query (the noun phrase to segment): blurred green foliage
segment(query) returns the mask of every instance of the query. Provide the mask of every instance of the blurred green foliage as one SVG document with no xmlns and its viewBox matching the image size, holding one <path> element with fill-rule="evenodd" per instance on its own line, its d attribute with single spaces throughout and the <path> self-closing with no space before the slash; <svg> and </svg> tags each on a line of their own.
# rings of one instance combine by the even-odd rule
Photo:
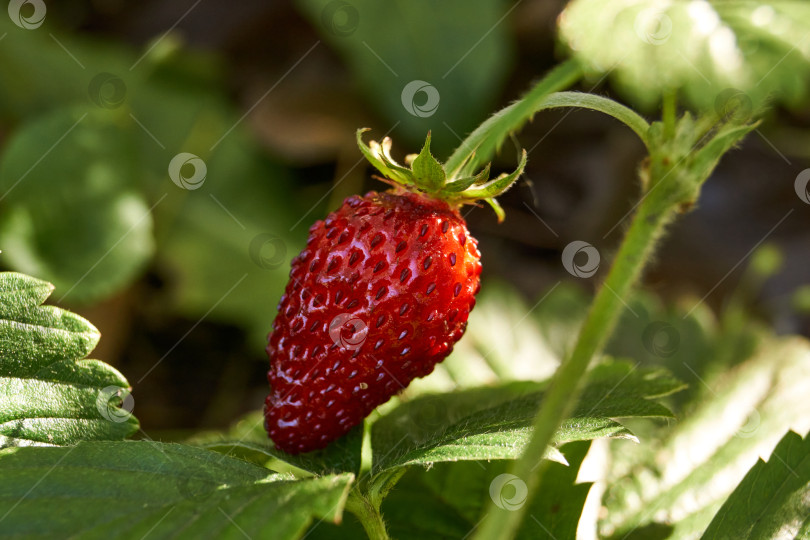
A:
<svg viewBox="0 0 810 540">
<path fill-rule="evenodd" d="M 57 299 L 89 306 L 137 290 L 138 280 L 150 270 L 166 285 L 160 309 L 197 321 L 206 318 L 243 327 L 257 352 L 287 278 L 287 263 L 303 245 L 308 224 L 324 214 L 323 201 L 298 184 L 292 168 L 265 153 L 226 88 L 229 74 L 218 55 L 193 52 L 171 33 L 138 50 L 115 41 L 62 31 L 55 24 L 36 32 L 19 28 L 0 16 L 0 120 L 3 139 L 0 160 L 0 263 L 56 283 Z M 704 529 L 763 448 L 772 448 L 789 428 L 807 432 L 808 344 L 799 338 L 778 338 L 751 319 L 736 296 L 718 318 L 703 303 L 667 305 L 651 294 L 639 293 L 630 301 L 605 355 L 633 362 L 607 364 L 591 371 L 595 379 L 556 442 L 607 436 L 642 439 L 644 445 L 593 443 L 606 457 L 602 481 L 608 513 L 597 523 L 603 536 L 664 528 L 664 534 L 694 535 Z M 372 486 L 411 466 L 382 508 L 397 536 L 463 535 L 478 523 L 489 483 L 522 448 L 546 380 L 571 349 L 590 300 L 580 288 L 556 284 L 534 303 L 527 303 L 513 288 L 490 281 L 481 294 L 466 337 L 432 376 L 416 382 L 370 417 L 365 460 Z M 611 71 L 620 91 L 647 108 L 673 90 L 698 109 L 746 113 L 774 95 L 789 106 L 805 101 L 808 87 L 808 6 L 798 2 L 645 2 L 574 0 L 561 17 L 562 36 L 572 55 L 596 76 Z M 445 132 L 433 141 L 440 157 L 457 143 L 447 131 L 463 136 L 490 112 L 514 60 L 508 21 L 514 2 L 445 0 L 440 11 L 428 0 L 401 2 L 299 0 L 295 3 L 327 46 L 338 54 L 382 127 L 396 129 L 404 148 L 417 149 L 430 129 Z M 70 508 L 87 509 L 85 496 L 107 501 L 111 527 L 136 521 L 148 532 L 166 510 L 179 509 L 162 531 L 209 503 L 224 504 L 223 485 L 238 485 L 229 505 L 257 496 L 250 525 L 263 532 L 269 508 L 291 519 L 289 537 L 298 537 L 314 518 L 338 519 L 352 474 L 363 470 L 363 427 L 322 451 L 292 458 L 271 447 L 256 411 L 227 432 L 201 434 L 190 442 L 273 469 L 282 475 L 191 447 L 147 443 L 83 444 L 67 463 L 87 472 L 84 495 L 70 499 Z M 4 433 L 6 443 L 72 443 L 79 439 L 123 437 L 135 429 L 135 419 L 93 431 L 89 416 L 104 415 L 94 397 L 104 385 L 127 386 L 125 378 L 101 362 L 67 360 L 32 371 L 18 361 L 32 342 L 79 359 L 89 353 L 99 334 L 86 321 L 54 308 L 19 310 L 8 299 L 0 307 L 7 393 L 1 419 L 9 430 L 22 420 L 59 418 L 57 423 Z M 550 455 L 571 465 L 549 469 L 562 489 L 541 493 L 531 510 L 560 537 L 571 537 L 591 484 L 573 484 L 590 441 L 552 449 Z M 18 477 L 0 507 L 12 507 L 27 488 L 25 467 L 52 469 L 68 456 L 60 450 L 38 449 L 29 454 L 5 451 L 4 466 Z M 150 481 L 132 483 L 146 505 L 158 501 L 156 511 L 124 511 L 111 494 L 116 482 L 102 466 L 125 462 Z M 192 190 L 173 183 L 170 162 L 180 153 L 191 153 L 205 162 L 205 179 Z M 784 256 L 766 246 L 755 254 L 745 285 L 756 287 L 780 268 Z M 15 531 L 40 523 L 48 525 L 34 499 L 31 513 L 15 513 Z M 613 416 L 669 416 L 670 408 L 683 422 L 630 419 L 618 424 Z M 673 391 L 676 380 L 690 381 L 689 390 L 664 397 L 664 406 L 645 399 Z M 805 286 L 793 298 L 797 309 L 810 309 L 810 291 Z M 51 288 L 33 279 L 29 293 L 41 303 Z M 745 492 L 729 497 L 725 515 L 735 515 Z M 664 391 L 655 392 L 662 368 L 674 373 Z M 778 480 L 773 461 L 754 467 Z M 65 498 L 57 484 L 42 494 Z M 68 436 L 48 440 L 54 425 Z M 290 482 L 290 474 L 323 476 Z M 59 468 L 64 485 L 78 481 Z M 179 483 L 167 491 L 164 473 Z M 339 531 L 353 536 L 350 518 Z M 413 532 L 414 515 L 425 530 Z M 221 462 L 235 470 L 224 476 Z"/>
<path fill-rule="evenodd" d="M 148 203 L 137 188 L 138 170 L 132 131 L 122 130 L 102 112 L 83 107 L 64 106 L 39 115 L 22 125 L 5 149 L 0 167 L 0 184 L 5 192 L 4 204 L 9 205 L 0 222 L 0 234 L 7 259 L 23 272 L 52 279 L 62 295 L 91 300 L 112 294 L 132 281 L 154 253 L 153 220 Z"/>
<path fill-rule="evenodd" d="M 513 52 L 505 16 L 514 6 L 505 0 L 478 0 L 473 10 L 465 0 L 444 0 L 439 10 L 431 0 L 410 0 L 406 2 L 380 2 L 373 0 L 357 0 L 349 4 L 328 0 L 296 0 L 326 41 L 342 55 L 369 103 L 378 109 L 391 128 L 396 125 L 398 137 L 415 149 L 421 147 L 427 131 L 443 129 L 449 125 L 461 138 L 489 115 L 511 65 Z M 450 136 L 435 139 L 433 147 L 436 155 L 443 157 L 458 141 Z M 436 89 L 438 95 L 418 90 L 423 84 L 406 88 L 413 81 L 422 81 Z"/>
<path fill-rule="evenodd" d="M 59 299 L 75 304 L 94 304 L 126 291 L 148 269 L 154 269 L 167 286 L 163 308 L 194 320 L 204 317 L 242 326 L 257 345 L 268 330 L 287 277 L 287 263 L 301 249 L 309 224 L 323 215 L 323 205 L 294 185 L 292 172 L 262 151 L 225 89 L 226 73 L 216 55 L 190 51 L 171 33 L 138 51 L 115 41 L 59 31 L 55 24 L 37 31 L 21 29 L 0 16 L 0 35 L 5 35 L 0 57 L 4 83 L 0 88 L 0 121 L 11 128 L 0 154 L 0 264 L 54 282 Z M 406 139 L 421 142 L 427 129 L 451 125 L 462 134 L 487 114 L 508 71 L 511 50 L 505 25 L 490 26 L 506 13 L 506 1 L 488 0 L 473 12 L 461 1 L 450 2 L 429 25 L 424 24 L 425 2 L 397 3 L 395 14 L 370 1 L 356 7 L 364 14 L 348 34 L 340 32 L 340 15 L 326 19 L 325 2 L 302 1 L 299 6 L 330 45 L 340 53 L 373 107 Z M 183 151 L 203 159 L 208 173 L 199 189 L 185 190 L 172 183 L 167 170 L 172 158 Z M 428 118 L 409 113 L 402 98 L 403 88 L 411 80 L 428 80 L 444 98 Z M 442 137 L 447 151 L 456 142 L 452 137 Z M 418 107 L 425 94 L 416 92 L 413 103 Z"/>
<path fill-rule="evenodd" d="M 507 468 L 508 462 L 495 460 L 491 462 L 438 464 L 427 474 L 418 468 L 410 469 L 383 504 L 383 511 L 389 523 L 392 537 L 403 540 L 433 538 L 462 538 L 477 525 L 493 480 L 501 475 L 508 482 Z M 552 463 L 548 472 L 555 489 L 545 490 L 532 500 L 528 511 L 533 518 L 526 520 L 518 535 L 517 539 L 558 538 L 575 538 L 581 513 L 591 487 L 590 483 L 575 483 L 576 476 L 590 445 L 589 441 L 567 444 L 564 448 L 567 465 Z M 516 491 L 510 500 L 508 493 L 499 493 L 506 503 L 520 501 L 521 492 Z"/>
<path fill-rule="evenodd" d="M 183 51 L 170 37 L 150 48 L 141 60 L 135 52 L 114 44 L 61 35 L 59 41 L 75 60 L 45 33 L 22 30 L 2 20 L 0 30 L 14 47 L 0 47 L 0 71 L 18 74 L 3 86 L 0 108 L 6 121 L 16 126 L 2 153 L 0 235 L 4 264 L 54 282 L 66 301 L 86 303 L 98 302 L 127 288 L 148 266 L 157 264 L 171 286 L 169 301 L 178 312 L 193 319 L 209 313 L 213 319 L 234 322 L 259 335 L 266 331 L 286 276 L 286 268 L 264 268 L 250 257 L 249 244 L 259 234 L 271 231 L 292 248 L 302 240 L 305 230 L 289 231 L 298 207 L 289 193 L 289 173 L 269 160 L 239 125 L 240 116 L 223 91 L 220 72 L 215 58 Z M 208 165 L 204 188 L 185 192 L 171 182 L 167 170 L 172 157 L 181 151 L 199 155 Z"/>
<path fill-rule="evenodd" d="M 791 430 L 779 442 L 767 462 L 759 459 L 723 505 L 701 538 L 710 539 L 722 535 L 730 537 L 765 538 L 783 536 L 786 531 L 800 529 L 796 537 L 805 537 L 810 531 L 810 501 L 807 496 L 810 485 L 808 479 L 810 475 L 810 436 L 802 437 Z"/>
<path fill-rule="evenodd" d="M 676 91 L 695 107 L 702 109 L 726 108 L 729 100 L 742 99 L 749 115 L 752 107 L 763 107 L 765 100 L 775 97 L 793 106 L 806 101 L 810 79 L 810 44 L 805 37 L 810 20 L 810 3 L 798 1 L 749 1 L 697 0 L 686 2 L 662 2 L 655 0 L 575 0 L 568 5 L 560 17 L 560 34 L 567 47 L 596 77 L 609 72 L 623 94 L 648 110 L 656 105 L 664 93 Z"/>
</svg>

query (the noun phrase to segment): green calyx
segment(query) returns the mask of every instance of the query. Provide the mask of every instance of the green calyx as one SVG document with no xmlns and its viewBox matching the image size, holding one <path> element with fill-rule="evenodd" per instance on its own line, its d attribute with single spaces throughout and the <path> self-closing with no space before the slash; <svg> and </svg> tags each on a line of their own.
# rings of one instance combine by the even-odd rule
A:
<svg viewBox="0 0 810 540">
<path fill-rule="evenodd" d="M 524 170 L 527 159 L 526 150 L 522 151 L 520 161 L 515 171 L 509 174 L 502 174 L 496 178 L 490 179 L 490 165 L 485 166 L 479 173 L 471 176 L 461 176 L 459 172 L 464 170 L 463 166 L 448 174 L 443 165 L 430 152 L 431 133 L 428 133 L 424 146 L 419 154 L 406 156 L 407 167 L 398 164 L 390 156 L 392 141 L 386 136 L 381 143 L 372 140 L 368 146 L 362 139 L 362 135 L 369 128 L 363 128 L 356 131 L 357 143 L 363 155 L 383 176 L 383 180 L 399 188 L 428 195 L 445 201 L 452 205 L 474 204 L 481 200 L 487 202 L 494 210 L 500 223 L 504 220 L 505 214 L 495 198 L 508 190 L 517 180 Z"/>
</svg>

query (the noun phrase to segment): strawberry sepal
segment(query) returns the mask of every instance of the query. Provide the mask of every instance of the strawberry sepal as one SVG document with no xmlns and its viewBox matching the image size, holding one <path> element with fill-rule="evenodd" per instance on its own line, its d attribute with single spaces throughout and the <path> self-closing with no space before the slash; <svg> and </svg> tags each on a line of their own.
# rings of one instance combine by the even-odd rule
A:
<svg viewBox="0 0 810 540">
<path fill-rule="evenodd" d="M 390 155 L 392 144 L 390 137 L 385 137 L 380 144 L 373 140 L 367 145 L 363 140 L 362 135 L 369 128 L 361 128 L 356 131 L 357 142 L 361 152 L 366 158 L 383 176 L 383 181 L 412 192 L 421 193 L 436 199 L 443 200 L 452 205 L 474 204 L 481 200 L 486 201 L 494 210 L 500 223 L 505 218 L 505 212 L 495 199 L 513 186 L 525 169 L 528 154 L 523 150 L 517 169 L 509 174 L 502 174 L 497 178 L 490 180 L 490 163 L 476 174 L 461 167 L 453 173 L 448 174 L 443 165 L 430 153 L 431 133 L 427 134 L 425 143 L 419 154 L 406 157 L 406 163 L 410 168 L 398 164 Z"/>
</svg>

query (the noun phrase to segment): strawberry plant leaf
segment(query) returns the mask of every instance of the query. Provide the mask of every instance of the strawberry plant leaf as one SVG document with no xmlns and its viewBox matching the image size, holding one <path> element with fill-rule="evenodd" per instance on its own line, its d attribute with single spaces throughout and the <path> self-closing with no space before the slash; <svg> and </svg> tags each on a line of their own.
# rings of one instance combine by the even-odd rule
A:
<svg viewBox="0 0 810 540">
<path fill-rule="evenodd" d="M 0 220 L 0 242 L 5 260 L 16 270 L 41 277 L 54 283 L 62 296 L 81 301 L 92 301 L 109 295 L 132 280 L 154 253 L 151 207 L 136 190 L 138 165 L 134 149 L 136 145 L 129 130 L 123 129 L 112 120 L 108 111 L 95 111 L 83 108 L 59 108 L 21 126 L 10 139 L 3 152 L 0 168 L 0 188 L 3 210 Z"/>
<path fill-rule="evenodd" d="M 57 307 L 40 305 L 54 288 L 51 284 L 22 274 L 6 272 L 0 274 L 0 297 L 4 301 L 0 307 L 0 446 L 63 445 L 94 439 L 111 440 L 125 438 L 136 431 L 138 423 L 128 410 L 117 407 L 126 404 L 129 384 L 117 370 L 99 361 L 85 358 L 97 344 L 100 334 L 87 320 Z"/>
<path fill-rule="evenodd" d="M 70 448 L 17 448 L 0 450 L 0 475 L 5 480 L 0 495 L 0 514 L 3 518 L 3 534 L 15 537 L 38 538 L 56 537 L 109 538 L 171 537 L 180 531 L 188 538 L 263 538 L 298 539 L 314 520 L 340 521 L 345 500 L 354 475 L 349 474 L 294 480 L 291 476 L 274 474 L 261 467 L 205 450 L 184 445 L 128 441 L 124 442 L 84 442 Z"/>
<path fill-rule="evenodd" d="M 792 104 L 802 100 L 810 83 L 810 44 L 806 39 L 806 30 L 810 23 L 810 6 L 805 3 L 772 1 L 730 2 L 719 0 L 688 2 L 657 2 L 653 0 L 575 0 L 568 5 L 559 20 L 561 37 L 578 60 L 593 74 L 610 72 L 622 92 L 647 108 L 658 102 L 663 94 L 676 89 L 692 104 L 703 109 L 723 108 L 724 90 L 733 89 L 750 107 L 759 105 L 771 93 Z"/>
<path fill-rule="evenodd" d="M 275 448 L 264 427 L 264 416 L 260 410 L 242 417 L 226 434 L 213 433 L 200 435 L 189 441 L 215 451 L 264 464 L 271 458 L 315 474 L 334 474 L 348 472 L 357 474 L 360 470 L 363 425 L 356 426 L 346 435 L 335 441 L 322 450 L 294 455 L 288 454 Z"/>
<path fill-rule="evenodd" d="M 551 538 L 576 538 L 577 530 L 592 483 L 577 483 L 577 479 L 582 463 L 586 456 L 591 445 L 591 441 L 581 441 L 564 445 L 561 450 L 570 466 L 552 463 L 549 468 L 549 479 L 555 490 L 544 490 L 535 494 L 529 503 L 529 518 L 524 522 L 517 535 L 518 539 L 533 539 L 547 535 Z M 508 495 L 502 491 L 498 495 L 502 497 Z M 490 496 L 492 496 L 492 484 L 490 484 Z"/>
<path fill-rule="evenodd" d="M 703 368 L 685 361 L 697 388 L 694 399 L 689 405 L 690 414 L 676 425 L 650 433 L 651 442 L 643 448 L 617 448 L 612 456 L 613 465 L 606 481 L 608 488 L 602 504 L 608 509 L 600 524 L 600 533 L 605 536 L 622 536 L 637 528 L 662 524 L 674 524 L 673 537 L 697 536 L 705 530 L 717 510 L 760 456 L 769 454 L 788 429 L 805 434 L 810 428 L 810 403 L 806 398 L 806 389 L 810 383 L 810 343 L 800 338 L 776 338 L 760 334 L 758 345 L 753 354 L 730 369 Z M 739 339 L 720 335 L 713 358 L 722 368 L 729 354 L 741 354 L 746 350 L 739 347 Z M 747 326 L 741 330 L 751 335 L 751 327 Z"/>
<path fill-rule="evenodd" d="M 485 501 L 494 496 L 504 506 L 529 504 L 528 512 L 532 517 L 525 522 L 517 537 L 521 539 L 544 538 L 575 538 L 578 524 L 591 483 L 575 484 L 576 478 L 582 461 L 590 446 L 589 442 L 565 444 L 561 449 L 570 466 L 554 463 L 549 470 L 555 489 L 544 491 L 527 503 L 520 490 L 520 480 L 501 476 L 506 472 L 506 462 L 501 461 L 466 463 L 441 463 L 428 470 L 416 467 L 409 469 L 383 503 L 382 510 L 392 537 L 401 540 L 418 539 L 465 538 L 480 521 Z"/>
<path fill-rule="evenodd" d="M 543 395 L 544 383 L 518 382 L 497 387 L 474 389 L 434 396 L 423 396 L 401 405 L 374 423 L 372 427 L 373 469 L 376 474 L 392 468 L 418 464 L 429 466 L 436 462 L 466 460 L 512 459 L 520 455 L 530 436 L 530 426 Z M 672 417 L 671 411 L 653 399 L 681 390 L 685 386 L 662 369 L 648 369 L 621 362 L 607 362 L 593 369 L 573 415 L 562 426 L 555 438 L 556 447 L 567 442 L 606 437 L 636 439 L 631 431 L 613 419 L 617 417 Z"/>
<path fill-rule="evenodd" d="M 47 282 L 23 274 L 7 272 L 0 275 L 0 317 L 7 318 L 22 314 L 43 303 L 49 297 L 53 290 L 53 285 Z"/>
<path fill-rule="evenodd" d="M 726 501 L 707 529 L 702 538 L 780 538 L 788 536 L 798 537 L 799 529 L 810 520 L 810 500 L 807 496 L 810 491 L 810 435 L 803 438 L 795 432 L 787 432 L 765 462 L 761 458 L 748 472 L 745 477 Z"/>
</svg>

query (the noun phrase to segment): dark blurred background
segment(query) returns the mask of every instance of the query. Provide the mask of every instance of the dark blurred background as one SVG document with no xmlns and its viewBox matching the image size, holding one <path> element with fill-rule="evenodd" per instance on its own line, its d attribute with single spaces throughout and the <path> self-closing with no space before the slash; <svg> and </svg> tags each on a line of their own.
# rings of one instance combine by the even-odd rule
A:
<svg viewBox="0 0 810 540">
<path fill-rule="evenodd" d="M 88 317 L 104 334 L 94 355 L 118 367 L 133 384 L 137 414 L 147 434 L 225 426 L 240 414 L 260 407 L 266 393 L 264 339 L 286 280 L 289 260 L 302 248 L 309 225 L 336 207 L 346 195 L 386 187 L 373 179 L 355 144 L 355 129 L 370 126 L 370 138 L 393 137 L 396 158 L 418 150 L 431 129 L 435 153 L 441 160 L 485 117 L 514 100 L 566 54 L 556 41 L 556 19 L 565 2 L 481 0 L 473 11 L 461 0 L 442 2 L 352 2 L 360 7 L 325 1 L 272 2 L 75 0 L 48 4 L 46 22 L 37 29 L 20 29 L 0 16 L 0 188 L 0 264 L 56 283 L 53 300 Z M 810 207 L 795 196 L 794 179 L 810 165 L 810 107 L 776 107 L 741 147 L 727 156 L 705 187 L 699 206 L 674 225 L 645 279 L 653 293 L 688 306 L 702 300 L 720 310 L 732 295 L 782 332 L 810 333 L 796 291 L 810 282 Z M 525 180 L 501 199 L 508 218 L 499 226 L 490 208 L 466 208 L 470 228 L 481 243 L 485 281 L 508 281 L 532 301 L 560 280 L 573 281 L 590 292 L 608 266 L 638 195 L 637 168 L 645 149 L 629 129 L 597 112 L 564 110 L 544 112 L 505 145 L 493 165 L 496 172 L 513 169 L 520 146 L 530 150 Z M 587 240 L 603 254 L 601 273 L 589 280 L 575 280 L 560 265 L 561 249 L 573 240 Z M 184 151 L 206 163 L 201 185 L 173 184 L 170 162 Z M 416 114 L 409 112 L 401 91 L 413 80 L 430 83 L 441 97 L 435 111 L 415 97 Z M 746 278 L 746 268 L 762 246 L 772 247 L 773 270 L 763 283 Z M 582 83 L 577 89 L 623 98 L 607 80 Z M 181 158 L 180 177 L 194 178 L 200 166 Z M 641 111 L 655 119 L 657 110 Z"/>
</svg>

